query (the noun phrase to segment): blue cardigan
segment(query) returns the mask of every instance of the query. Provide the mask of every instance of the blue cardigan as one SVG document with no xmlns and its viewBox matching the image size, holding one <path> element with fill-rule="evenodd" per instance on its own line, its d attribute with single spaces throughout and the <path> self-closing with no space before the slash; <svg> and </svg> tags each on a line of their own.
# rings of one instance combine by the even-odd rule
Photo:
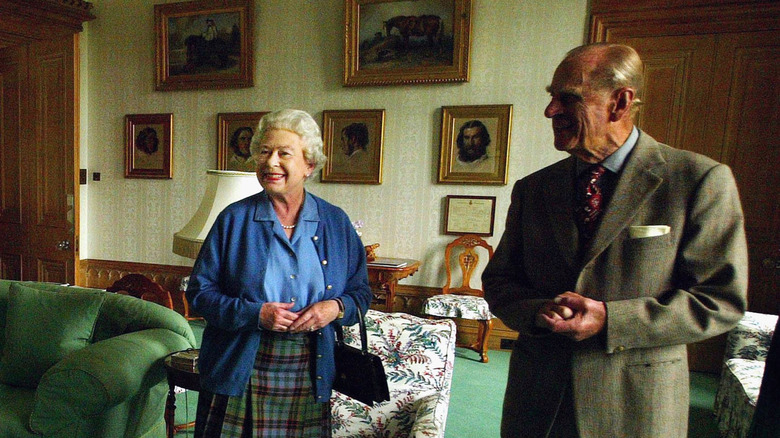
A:
<svg viewBox="0 0 780 438">
<path fill-rule="evenodd" d="M 273 222 L 259 220 L 257 210 L 260 202 L 270 202 L 264 191 L 227 206 L 220 214 L 205 240 L 195 263 L 186 294 L 192 308 L 208 322 L 203 334 L 199 361 L 201 388 L 214 393 L 239 396 L 245 391 L 264 330 L 260 325 L 259 314 L 264 301 L 263 283 L 267 262 L 268 245 L 273 235 Z M 324 300 L 341 297 L 345 307 L 345 314 L 340 323 L 347 325 L 358 323 L 356 311 L 365 313 L 372 298 L 368 282 L 364 247 L 345 212 L 339 208 L 311 194 L 307 194 L 307 202 L 313 199 L 316 203 L 320 221 L 313 240 L 320 259 L 326 286 Z M 315 395 L 318 402 L 327 402 L 330 397 L 335 371 L 333 352 L 335 340 L 334 322 L 316 332 L 314 337 L 315 365 L 313 380 Z"/>
</svg>

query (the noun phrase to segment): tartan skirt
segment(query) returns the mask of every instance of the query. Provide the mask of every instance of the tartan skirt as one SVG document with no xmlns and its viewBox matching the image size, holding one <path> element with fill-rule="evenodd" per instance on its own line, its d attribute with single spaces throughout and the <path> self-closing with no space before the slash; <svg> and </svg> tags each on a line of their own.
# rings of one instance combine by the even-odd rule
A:
<svg viewBox="0 0 780 438">
<path fill-rule="evenodd" d="M 233 397 L 201 391 L 199 395 L 194 438 L 265 438 L 286 437 L 331 438 L 330 403 L 315 403 L 310 368 L 311 355 L 309 334 L 292 334 L 264 331 L 246 391 L 242 396 Z"/>
</svg>

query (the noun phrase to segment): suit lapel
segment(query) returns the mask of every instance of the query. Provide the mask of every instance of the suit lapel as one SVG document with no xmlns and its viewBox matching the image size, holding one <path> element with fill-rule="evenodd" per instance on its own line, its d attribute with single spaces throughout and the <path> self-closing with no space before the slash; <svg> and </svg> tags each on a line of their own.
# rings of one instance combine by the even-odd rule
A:
<svg viewBox="0 0 780 438">
<path fill-rule="evenodd" d="M 665 161 L 661 154 L 656 141 L 646 134 L 641 133 L 638 142 L 625 163 L 614 192 L 603 215 L 602 221 L 594 236 L 590 246 L 582 260 L 583 267 L 606 249 L 627 225 L 662 182 L 663 178 L 658 166 L 664 165 Z"/>
<path fill-rule="evenodd" d="M 552 168 L 543 190 L 542 197 L 537 201 L 545 204 L 553 237 L 559 248 L 566 262 L 572 269 L 576 269 L 577 265 L 578 233 L 572 214 L 573 192 L 573 184 L 575 168 L 575 159 L 570 157 Z"/>
</svg>

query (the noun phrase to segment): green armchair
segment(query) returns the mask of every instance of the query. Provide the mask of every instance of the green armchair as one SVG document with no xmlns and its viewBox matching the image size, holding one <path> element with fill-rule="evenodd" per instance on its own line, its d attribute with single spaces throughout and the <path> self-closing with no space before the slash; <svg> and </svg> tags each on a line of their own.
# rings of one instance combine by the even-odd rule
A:
<svg viewBox="0 0 780 438">
<path fill-rule="evenodd" d="M 172 352 L 195 347 L 196 340 L 188 323 L 181 315 L 157 304 L 132 297 L 98 290 L 39 283 L 0 280 L 0 438 L 53 437 L 165 437 L 164 415 L 167 386 L 163 358 Z"/>
</svg>

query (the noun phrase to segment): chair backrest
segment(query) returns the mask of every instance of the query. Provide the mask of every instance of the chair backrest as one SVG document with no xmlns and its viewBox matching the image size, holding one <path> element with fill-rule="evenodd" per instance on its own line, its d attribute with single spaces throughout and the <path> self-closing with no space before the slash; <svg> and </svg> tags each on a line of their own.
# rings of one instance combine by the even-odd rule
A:
<svg viewBox="0 0 780 438">
<path fill-rule="evenodd" d="M 484 290 L 471 287 L 471 278 L 479 264 L 480 257 L 476 250 L 477 247 L 481 247 L 488 251 L 488 261 L 493 255 L 493 248 L 483 239 L 480 236 L 472 234 L 465 234 L 457 238 L 446 247 L 444 260 L 447 278 L 446 283 L 442 290 L 442 294 L 455 294 L 479 296 L 484 296 Z M 462 282 L 460 286 L 453 286 L 453 255 L 457 255 L 458 263 L 462 277 Z"/>
<path fill-rule="evenodd" d="M 141 274 L 129 274 L 114 282 L 110 287 L 106 288 L 107 291 L 136 297 L 148 301 L 154 302 L 170 309 L 174 310 L 172 299 L 170 293 L 158 284 Z"/>
</svg>

